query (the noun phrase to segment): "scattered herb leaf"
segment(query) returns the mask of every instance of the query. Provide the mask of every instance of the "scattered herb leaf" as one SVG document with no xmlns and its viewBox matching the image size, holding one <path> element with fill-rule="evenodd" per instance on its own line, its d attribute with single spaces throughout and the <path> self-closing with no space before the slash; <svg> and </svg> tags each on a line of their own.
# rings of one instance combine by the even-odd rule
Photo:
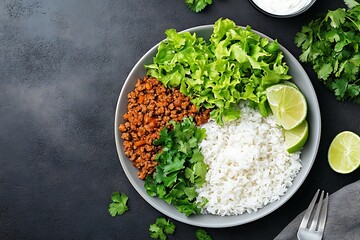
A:
<svg viewBox="0 0 360 240">
<path fill-rule="evenodd" d="M 162 218 L 157 218 L 155 223 L 150 225 L 149 229 L 150 235 L 151 238 L 154 239 L 166 240 L 167 239 L 166 234 L 171 235 L 175 232 L 175 227 L 174 223 L 170 222 L 170 220 L 165 220 L 167 219 L 160 217 Z"/>
<path fill-rule="evenodd" d="M 165 127 L 160 131 L 160 138 L 153 144 L 162 146 L 162 150 L 155 158 L 158 164 L 154 173 L 146 178 L 144 186 L 149 196 L 156 196 L 173 205 L 181 212 L 188 216 L 192 214 L 198 214 L 202 203 L 196 202 L 197 193 L 195 189 L 200 186 L 205 182 L 205 178 L 207 166 L 204 162 L 204 158 L 199 149 L 198 145 L 205 136 L 205 129 L 197 128 L 191 117 L 184 118 L 182 122 L 178 122 L 170 121 L 172 127 L 172 131 Z"/>
<path fill-rule="evenodd" d="M 195 233 L 196 240 L 212 240 L 211 236 L 204 230 L 202 229 L 197 229 Z"/>
<path fill-rule="evenodd" d="M 127 202 L 128 198 L 125 194 L 117 192 L 113 192 L 111 196 L 112 203 L 109 204 L 109 206 L 108 210 L 111 216 L 114 217 L 117 215 L 121 215 L 128 211 Z"/>
<path fill-rule="evenodd" d="M 199 12 L 203 10 L 207 5 L 211 5 L 212 4 L 212 0 L 185 0 L 185 2 L 191 10 L 195 12 Z"/>
<path fill-rule="evenodd" d="M 355 0 L 343 0 L 349 9 L 340 8 L 333 11 L 328 11 L 326 15 L 313 21 L 302 27 L 301 31 L 297 33 L 294 40 L 296 45 L 302 49 L 302 53 L 299 57 L 300 61 L 311 63 L 318 77 L 329 89 L 333 91 L 337 99 L 341 101 L 352 101 L 360 105 L 360 53 L 359 49 L 360 39 L 360 3 Z"/>
</svg>

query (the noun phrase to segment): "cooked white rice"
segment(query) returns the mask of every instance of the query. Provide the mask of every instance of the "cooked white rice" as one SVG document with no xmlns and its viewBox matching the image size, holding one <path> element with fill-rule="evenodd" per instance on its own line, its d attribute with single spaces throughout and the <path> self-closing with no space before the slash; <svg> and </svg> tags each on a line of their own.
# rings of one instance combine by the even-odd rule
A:
<svg viewBox="0 0 360 240">
<path fill-rule="evenodd" d="M 292 185 L 292 181 L 299 171 L 301 167 L 300 152 L 293 154 L 289 154 L 286 149 L 282 129 L 276 125 L 274 118 L 270 116 L 266 118 L 262 117 L 259 112 L 249 107 L 242 106 L 240 119 L 221 126 L 217 125 L 214 121 L 210 121 L 202 127 L 206 129 L 207 137 L 200 144 L 201 151 L 209 168 L 206 177 L 206 182 L 202 187 L 197 189 L 199 202 L 203 196 L 209 201 L 202 210 L 204 214 L 209 213 L 223 216 L 226 215 L 237 215 L 247 212 L 254 212 L 271 202 L 278 200 L 287 190 L 288 187 Z"/>
</svg>

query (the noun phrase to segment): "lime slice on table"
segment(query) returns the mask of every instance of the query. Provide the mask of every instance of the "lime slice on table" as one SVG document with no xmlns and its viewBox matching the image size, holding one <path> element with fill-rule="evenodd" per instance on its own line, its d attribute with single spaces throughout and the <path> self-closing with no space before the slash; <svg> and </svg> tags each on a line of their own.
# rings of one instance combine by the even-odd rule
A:
<svg viewBox="0 0 360 240">
<path fill-rule="evenodd" d="M 348 131 L 344 131 L 335 136 L 333 140 L 330 145 L 328 153 L 328 160 L 331 168 L 335 171 L 339 173 L 343 173 L 344 174 L 352 172 L 357 169 L 360 165 L 360 137 L 356 134 L 352 132 Z"/>
<path fill-rule="evenodd" d="M 277 124 L 281 125 L 285 130 L 288 130 L 296 127 L 302 123 L 305 119 L 307 114 L 307 105 L 306 100 L 303 94 L 297 89 L 291 86 L 284 84 L 278 84 L 270 87 L 266 89 L 266 96 L 275 119 Z"/>
<path fill-rule="evenodd" d="M 306 142 L 308 138 L 308 124 L 306 120 L 304 120 L 300 125 L 294 128 L 289 130 L 285 130 L 284 134 L 285 136 L 285 144 L 288 152 L 290 153 L 294 153 L 298 151 L 303 147 Z"/>
</svg>

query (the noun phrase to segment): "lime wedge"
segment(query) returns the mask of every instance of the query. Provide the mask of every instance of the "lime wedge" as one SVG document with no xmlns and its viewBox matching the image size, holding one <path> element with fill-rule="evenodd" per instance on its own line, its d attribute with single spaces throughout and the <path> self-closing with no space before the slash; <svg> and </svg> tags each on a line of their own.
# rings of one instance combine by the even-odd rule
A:
<svg viewBox="0 0 360 240">
<path fill-rule="evenodd" d="M 306 100 L 303 94 L 297 89 L 291 86 L 284 84 L 278 84 L 270 87 L 266 89 L 266 96 L 275 119 L 277 124 L 281 125 L 285 130 L 288 130 L 294 128 L 299 125 L 305 120 L 307 113 L 307 105 Z"/>
<path fill-rule="evenodd" d="M 285 81 L 281 83 L 283 84 L 294 87 L 294 88 L 299 89 L 296 84 L 290 81 Z"/>
<path fill-rule="evenodd" d="M 304 120 L 300 125 L 294 128 L 289 130 L 285 130 L 284 134 L 285 136 L 285 143 L 287 150 L 289 153 L 293 153 L 298 151 L 302 149 L 308 138 L 308 132 L 309 132 L 308 128 L 308 124 L 306 120 Z"/>
<path fill-rule="evenodd" d="M 344 174 L 352 172 L 357 169 L 360 165 L 360 137 L 356 134 L 352 132 L 348 131 L 344 131 L 335 136 L 333 140 L 330 145 L 328 153 L 328 160 L 331 168 L 336 172 Z"/>
</svg>

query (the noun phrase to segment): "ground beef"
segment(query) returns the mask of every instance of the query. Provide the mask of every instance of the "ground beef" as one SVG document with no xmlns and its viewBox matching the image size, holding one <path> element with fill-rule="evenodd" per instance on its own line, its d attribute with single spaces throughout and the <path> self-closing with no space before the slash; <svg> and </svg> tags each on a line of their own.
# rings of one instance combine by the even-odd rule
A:
<svg viewBox="0 0 360 240">
<path fill-rule="evenodd" d="M 152 145 L 152 141 L 159 138 L 159 131 L 171 120 L 179 122 L 185 117 L 192 116 L 198 126 L 207 122 L 209 118 L 209 114 L 210 110 L 206 109 L 202 109 L 198 111 L 195 105 L 191 103 L 189 98 L 184 95 L 178 90 L 165 88 L 156 78 L 145 77 L 138 80 L 133 91 L 128 94 L 128 110 L 124 115 L 124 123 L 119 125 L 119 129 L 122 133 L 121 137 L 124 141 L 125 155 L 131 160 L 133 164 L 138 170 L 138 178 L 145 179 L 147 175 L 153 173 L 157 164 L 155 157 L 161 147 Z"/>
</svg>

